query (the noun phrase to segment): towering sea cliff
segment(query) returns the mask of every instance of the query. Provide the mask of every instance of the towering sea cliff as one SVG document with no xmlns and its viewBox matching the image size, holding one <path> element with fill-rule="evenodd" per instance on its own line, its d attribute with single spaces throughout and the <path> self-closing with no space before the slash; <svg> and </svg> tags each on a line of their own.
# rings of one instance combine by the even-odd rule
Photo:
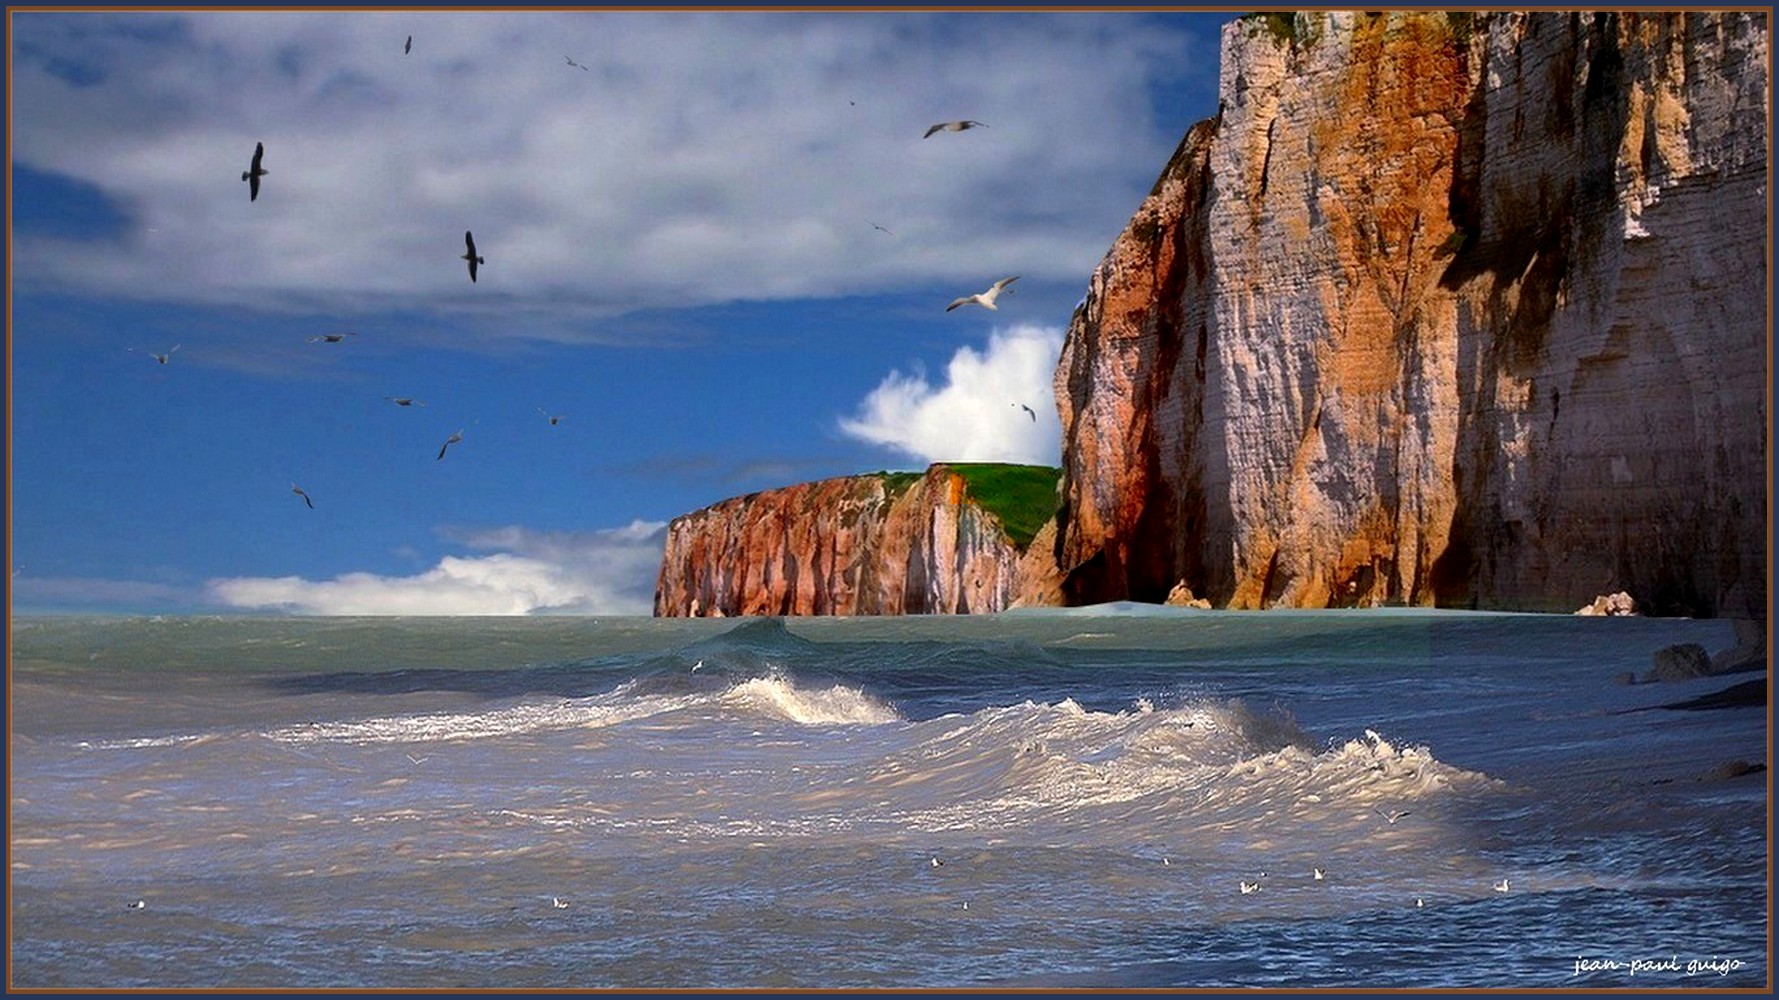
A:
<svg viewBox="0 0 1779 1000">
<path fill-rule="evenodd" d="M 1068 603 L 1163 599 L 1180 581 L 1215 605 L 1241 608 L 1395 603 L 1566 611 L 1618 589 L 1657 613 L 1764 615 L 1766 596 L 1767 25 L 1764 13 L 1335 13 L 1232 22 L 1224 31 L 1220 116 L 1192 128 L 1148 199 L 1097 270 L 1070 330 L 1055 380 L 1064 429 L 1065 490 L 1056 548 Z"/>
</svg>

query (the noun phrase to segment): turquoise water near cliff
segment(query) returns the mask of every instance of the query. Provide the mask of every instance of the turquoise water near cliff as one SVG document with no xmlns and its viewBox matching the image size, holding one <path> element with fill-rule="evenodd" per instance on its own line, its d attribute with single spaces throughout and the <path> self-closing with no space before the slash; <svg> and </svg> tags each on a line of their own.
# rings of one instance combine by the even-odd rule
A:
<svg viewBox="0 0 1779 1000">
<path fill-rule="evenodd" d="M 1725 761 L 1767 761 L 1765 705 L 1697 712 L 1653 708 L 1760 678 L 1762 673 L 1658 685 L 1613 685 L 1669 643 L 1733 644 L 1727 622 L 1425 612 L 1198 612 L 1115 607 L 958 618 L 742 620 L 564 619 L 22 619 L 13 621 L 11 691 L 11 968 L 14 987 L 524 988 L 529 987 L 1750 987 L 1768 982 L 1767 774 L 1700 780 Z"/>
</svg>

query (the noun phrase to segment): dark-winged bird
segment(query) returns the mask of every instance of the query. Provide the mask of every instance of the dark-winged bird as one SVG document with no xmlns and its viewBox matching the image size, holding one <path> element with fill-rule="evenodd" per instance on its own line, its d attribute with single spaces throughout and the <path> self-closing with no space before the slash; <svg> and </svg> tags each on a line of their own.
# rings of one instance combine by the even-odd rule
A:
<svg viewBox="0 0 1779 1000">
<path fill-rule="evenodd" d="M 242 180 L 250 183 L 250 201 L 256 201 L 260 188 L 260 178 L 268 173 L 262 166 L 262 160 L 264 151 L 263 142 L 256 144 L 256 149 L 251 161 L 250 170 L 242 173 Z"/>
<path fill-rule="evenodd" d="M 460 430 L 448 438 L 443 444 L 437 457 L 442 460 L 450 444 L 460 442 L 463 438 L 463 431 Z"/>
<path fill-rule="evenodd" d="M 415 405 L 425 406 L 425 403 L 411 397 L 402 397 L 386 396 L 385 399 L 393 402 L 399 406 L 407 407 Z"/>
<path fill-rule="evenodd" d="M 180 345 L 175 345 L 163 354 L 157 354 L 150 352 L 141 352 L 146 353 L 160 364 L 165 365 L 169 363 L 171 354 L 175 352 L 179 349 Z M 128 348 L 129 351 L 136 352 L 135 348 Z"/>
<path fill-rule="evenodd" d="M 341 333 L 325 334 L 308 338 L 308 342 L 313 343 L 317 342 L 340 343 L 347 337 L 356 335 L 355 333 L 349 332 Z"/>
<path fill-rule="evenodd" d="M 1030 416 L 1032 421 L 1035 423 L 1037 419 L 1036 414 L 1028 405 L 1022 403 L 1018 405 Z"/>
<path fill-rule="evenodd" d="M 408 35 L 404 47 L 404 54 L 408 54 L 411 52 L 412 40 L 412 36 Z"/>
<path fill-rule="evenodd" d="M 569 66 L 582 69 L 584 71 L 590 71 L 587 67 L 574 61 L 571 57 L 565 56 L 565 60 Z"/>
<path fill-rule="evenodd" d="M 292 492 L 302 497 L 310 509 L 314 509 L 314 505 L 308 494 L 301 488 L 297 485 L 293 483 L 291 487 Z"/>
<path fill-rule="evenodd" d="M 540 407 L 539 412 L 544 415 L 552 426 L 558 425 L 563 416 L 561 415 L 552 415 L 546 410 Z"/>
<path fill-rule="evenodd" d="M 964 305 L 971 304 L 977 304 L 992 310 L 998 310 L 996 299 L 1011 283 L 1017 280 L 1019 276 L 1011 276 L 995 282 L 990 288 L 983 292 L 955 299 L 951 304 L 947 306 L 946 311 L 950 311 Z"/>
<path fill-rule="evenodd" d="M 923 136 L 923 138 L 929 137 L 939 131 L 960 132 L 973 127 L 988 127 L 982 122 L 970 120 L 962 120 L 936 124 L 930 127 Z"/>
<path fill-rule="evenodd" d="M 466 253 L 461 256 L 468 262 L 468 269 L 472 282 L 477 281 L 477 270 L 479 265 L 485 263 L 485 259 L 477 254 L 476 249 L 471 232 L 466 231 Z"/>
</svg>

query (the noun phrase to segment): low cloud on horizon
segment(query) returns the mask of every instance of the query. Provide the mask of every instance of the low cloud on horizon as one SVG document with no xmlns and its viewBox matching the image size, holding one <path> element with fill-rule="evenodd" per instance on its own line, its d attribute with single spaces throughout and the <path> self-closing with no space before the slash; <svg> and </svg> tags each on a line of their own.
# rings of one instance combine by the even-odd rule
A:
<svg viewBox="0 0 1779 1000">
<path fill-rule="evenodd" d="M 649 615 L 665 537 L 665 523 L 638 521 L 625 527 L 591 532 L 536 532 L 517 527 L 455 534 L 454 540 L 470 548 L 495 551 L 479 556 L 445 556 L 434 568 L 403 578 L 358 572 L 312 581 L 297 577 L 250 577 L 213 580 L 206 589 L 214 601 L 235 608 L 279 611 L 305 615 L 520 615 L 540 613 L 596 615 Z"/>
</svg>

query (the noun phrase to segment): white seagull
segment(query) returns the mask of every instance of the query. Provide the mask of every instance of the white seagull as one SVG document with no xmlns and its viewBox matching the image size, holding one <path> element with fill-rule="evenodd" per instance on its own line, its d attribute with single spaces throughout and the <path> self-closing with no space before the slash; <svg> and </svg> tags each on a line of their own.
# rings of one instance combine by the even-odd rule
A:
<svg viewBox="0 0 1779 1000">
<path fill-rule="evenodd" d="M 460 442 L 463 438 L 463 430 L 460 430 L 449 437 L 441 447 L 437 457 L 440 461 L 444 456 L 450 444 Z"/>
<path fill-rule="evenodd" d="M 991 310 L 997 310 L 996 300 L 1003 291 L 1020 276 L 1016 275 L 999 280 L 992 285 L 986 291 L 956 299 L 947 306 L 946 311 L 950 311 L 964 305 L 971 304 L 977 304 Z"/>
<path fill-rule="evenodd" d="M 256 144 L 256 149 L 251 161 L 250 169 L 242 173 L 242 180 L 248 182 L 250 187 L 250 201 L 256 201 L 260 188 L 260 178 L 268 173 L 261 165 L 264 151 L 263 142 Z"/>
<path fill-rule="evenodd" d="M 1244 880 L 1239 883 L 1240 892 L 1243 894 L 1251 894 L 1259 891 L 1260 885 L 1258 881 L 1254 882 L 1248 882 Z"/>
<path fill-rule="evenodd" d="M 934 868 L 943 866 L 943 862 L 934 855 L 930 860 L 930 866 Z"/>
<path fill-rule="evenodd" d="M 1314 867 L 1312 871 L 1313 879 L 1319 881 L 1325 879 L 1326 873 L 1324 869 L 1320 867 Z"/>
<path fill-rule="evenodd" d="M 1394 810 L 1387 812 L 1378 809 L 1374 806 L 1374 811 L 1388 823 L 1393 825 L 1402 818 L 1412 814 L 1406 810 L 1398 811 Z"/>
<path fill-rule="evenodd" d="M 146 905 L 145 900 L 139 900 L 126 904 L 126 908 L 135 909 L 145 909 Z"/>
<path fill-rule="evenodd" d="M 1493 884 L 1494 891 L 1502 893 L 1506 893 L 1510 891 L 1510 884 L 1508 879 L 1504 878 L 1500 882 Z"/>
<path fill-rule="evenodd" d="M 562 909 L 569 908 L 570 905 L 568 901 L 556 896 L 552 896 L 552 904 L 553 908 Z"/>
<path fill-rule="evenodd" d="M 175 345 L 165 353 L 161 354 L 155 354 L 151 352 L 139 352 L 137 353 L 146 353 L 160 364 L 165 365 L 169 363 L 171 354 L 177 351 L 181 345 Z M 135 348 L 130 348 L 126 350 L 137 352 Z"/>
<path fill-rule="evenodd" d="M 923 136 L 923 138 L 930 137 L 939 131 L 960 132 L 975 127 L 987 127 L 985 123 L 971 120 L 961 120 L 936 124 L 930 127 Z"/>
</svg>

